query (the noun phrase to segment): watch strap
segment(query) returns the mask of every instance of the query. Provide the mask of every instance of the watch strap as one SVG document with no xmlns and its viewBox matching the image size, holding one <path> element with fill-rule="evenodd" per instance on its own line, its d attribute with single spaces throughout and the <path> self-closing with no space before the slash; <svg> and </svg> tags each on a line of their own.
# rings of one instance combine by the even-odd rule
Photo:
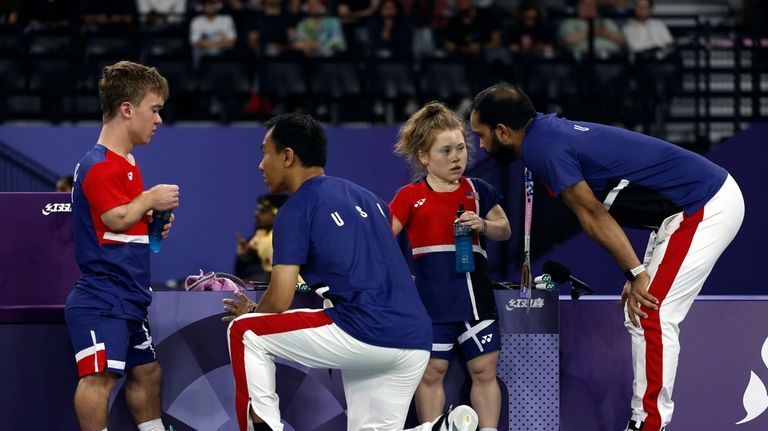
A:
<svg viewBox="0 0 768 431">
<path fill-rule="evenodd" d="M 628 269 L 624 274 L 628 281 L 632 281 L 636 279 L 638 275 L 646 270 L 645 266 L 641 264 L 641 265 L 638 266 L 634 268 Z"/>
</svg>

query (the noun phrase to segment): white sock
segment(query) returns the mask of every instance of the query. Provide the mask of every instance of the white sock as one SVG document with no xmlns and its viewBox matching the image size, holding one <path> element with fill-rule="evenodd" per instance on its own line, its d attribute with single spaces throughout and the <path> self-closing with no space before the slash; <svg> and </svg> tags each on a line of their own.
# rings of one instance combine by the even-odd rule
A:
<svg viewBox="0 0 768 431">
<path fill-rule="evenodd" d="M 477 431 L 497 431 L 497 428 L 481 428 Z"/>
<path fill-rule="evenodd" d="M 166 431 L 163 423 L 160 417 L 152 420 L 142 423 L 138 425 L 138 431 Z"/>
<path fill-rule="evenodd" d="M 103 430 L 100 431 L 108 431 L 108 429 L 106 428 L 103 429 Z"/>
</svg>

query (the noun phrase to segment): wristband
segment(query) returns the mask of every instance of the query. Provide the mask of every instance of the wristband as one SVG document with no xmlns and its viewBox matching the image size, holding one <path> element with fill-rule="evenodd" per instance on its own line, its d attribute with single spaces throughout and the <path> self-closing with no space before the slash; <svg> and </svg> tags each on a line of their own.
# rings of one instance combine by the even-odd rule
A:
<svg viewBox="0 0 768 431">
<path fill-rule="evenodd" d="M 647 270 L 643 264 L 640 265 L 634 268 L 628 269 L 624 274 L 628 281 L 633 281 L 638 277 L 636 276 Z"/>
<path fill-rule="evenodd" d="M 487 221 L 484 219 L 482 219 L 482 227 L 480 231 L 478 232 L 481 234 L 485 234 L 487 231 Z"/>
</svg>

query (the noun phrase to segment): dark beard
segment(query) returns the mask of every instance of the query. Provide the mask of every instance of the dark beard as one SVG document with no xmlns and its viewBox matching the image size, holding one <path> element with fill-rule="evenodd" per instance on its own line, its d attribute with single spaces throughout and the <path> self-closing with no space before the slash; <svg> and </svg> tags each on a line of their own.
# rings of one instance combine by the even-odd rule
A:
<svg viewBox="0 0 768 431">
<path fill-rule="evenodd" d="M 502 165 L 508 165 L 514 162 L 517 158 L 513 147 L 502 144 L 497 137 L 495 133 L 491 133 L 492 139 L 492 144 L 491 149 L 486 153 L 498 163 Z"/>
</svg>

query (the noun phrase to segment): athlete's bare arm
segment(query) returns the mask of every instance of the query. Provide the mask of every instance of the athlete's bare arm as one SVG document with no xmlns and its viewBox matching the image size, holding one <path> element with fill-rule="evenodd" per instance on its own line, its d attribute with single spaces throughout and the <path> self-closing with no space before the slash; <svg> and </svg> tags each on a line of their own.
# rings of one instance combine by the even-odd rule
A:
<svg viewBox="0 0 768 431">
<path fill-rule="evenodd" d="M 623 230 L 596 197 L 585 181 L 581 181 L 561 192 L 561 200 L 575 213 L 584 231 L 604 248 L 614 259 L 622 270 L 639 266 L 640 262 Z M 628 314 L 633 324 L 637 325 L 636 315 L 644 318 L 648 315 L 640 309 L 641 305 L 657 310 L 658 300 L 648 293 L 649 277 L 644 271 L 631 283 L 630 292 L 622 292 L 622 302 L 629 301 Z"/>
<path fill-rule="evenodd" d="M 403 226 L 402 224 L 396 216 L 392 215 L 392 230 L 394 235 L 397 236 L 402 230 Z"/>
<path fill-rule="evenodd" d="M 484 219 L 472 211 L 465 211 L 459 219 L 464 225 L 477 232 L 481 232 L 485 229 L 483 235 L 492 240 L 501 241 L 509 239 L 511 233 L 511 229 L 506 215 L 501 206 L 497 204 L 490 210 Z"/>
<path fill-rule="evenodd" d="M 176 208 L 179 204 L 179 187 L 175 185 L 160 184 L 155 186 L 138 196 L 128 203 L 111 209 L 105 212 L 100 216 L 103 223 L 111 230 L 117 232 L 121 232 L 126 230 L 135 224 L 152 209 L 161 210 L 167 210 Z"/>
</svg>

